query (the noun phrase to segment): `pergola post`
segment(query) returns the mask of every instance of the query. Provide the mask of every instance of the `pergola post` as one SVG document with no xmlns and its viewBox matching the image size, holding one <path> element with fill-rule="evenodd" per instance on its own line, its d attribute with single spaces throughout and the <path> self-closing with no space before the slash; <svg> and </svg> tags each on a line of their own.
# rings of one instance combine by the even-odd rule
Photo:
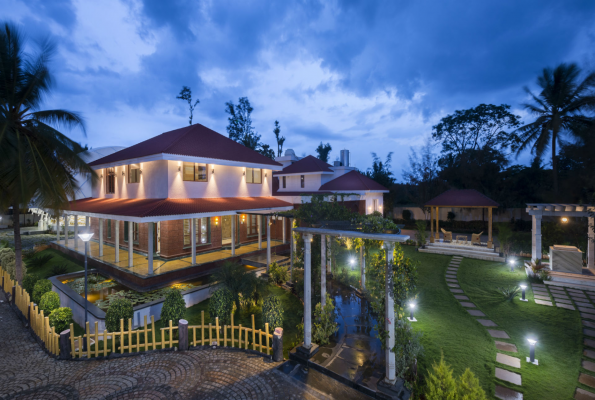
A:
<svg viewBox="0 0 595 400">
<path fill-rule="evenodd" d="M 231 219 L 231 253 L 232 257 L 236 255 L 236 220 L 237 216 L 232 214 Z"/>
<path fill-rule="evenodd" d="M 595 269 L 595 235 L 594 228 L 595 226 L 594 217 L 588 217 L 588 232 L 587 255 L 587 268 L 591 269 Z"/>
<path fill-rule="evenodd" d="M 257 221 L 258 239 L 258 249 L 262 249 L 262 231 L 261 227 L 262 223 L 262 217 L 261 215 L 257 215 Z M 268 268 L 267 266 L 267 270 L 268 272 Z"/>
<path fill-rule="evenodd" d="M 286 242 L 286 217 L 282 217 L 282 243 L 285 244 Z"/>
<path fill-rule="evenodd" d="M 326 303 L 326 235 L 321 235 L 321 306 L 325 307 Z"/>
<path fill-rule="evenodd" d="M 148 255 L 148 274 L 152 276 L 154 272 L 153 265 L 154 243 L 154 223 L 152 222 L 148 222 L 148 245 L 147 249 Z"/>
<path fill-rule="evenodd" d="M 120 235 L 120 231 L 119 227 L 120 225 L 120 221 L 118 220 L 114 220 L 115 232 L 115 240 L 114 244 L 115 248 L 115 263 L 119 263 L 120 259 L 119 253 L 120 239 L 119 240 Z"/>
<path fill-rule="evenodd" d="M 77 250 L 78 248 L 78 216 L 76 215 L 73 216 L 74 224 L 74 241 L 73 246 L 74 250 Z"/>
<path fill-rule="evenodd" d="M 134 232 L 134 223 L 130 221 L 128 223 L 128 264 L 129 268 L 133 268 L 133 248 L 134 236 L 133 238 Z"/>
<path fill-rule="evenodd" d="M 439 217 L 440 219 L 439 212 L 439 208 L 437 205 L 436 210 L 436 229 L 435 240 L 438 241 L 439 241 L 440 237 L 439 222 Z"/>
<path fill-rule="evenodd" d="M 363 243 L 360 249 L 360 270 L 361 274 L 360 278 L 361 282 L 361 289 L 365 291 L 365 247 Z"/>
<path fill-rule="evenodd" d="M 541 229 L 541 225 L 542 215 L 533 215 L 532 218 L 532 259 L 534 260 L 542 258 L 542 246 Z"/>
<path fill-rule="evenodd" d="M 304 347 L 309 350 L 312 346 L 311 341 L 312 328 L 311 319 L 311 242 L 313 235 L 305 233 L 304 236 L 305 253 L 304 270 L 304 343 Z"/>
<path fill-rule="evenodd" d="M 266 224 L 267 244 L 267 274 L 269 271 L 269 267 L 271 263 L 271 242 L 270 227 L 271 223 L 270 216 L 266 216 Z"/>
<path fill-rule="evenodd" d="M 99 239 L 98 237 L 99 243 L 99 257 L 102 257 L 104 254 L 104 245 L 103 241 L 104 229 L 104 221 L 103 217 L 98 219 L 99 223 Z"/>
<path fill-rule="evenodd" d="M 196 265 L 196 219 L 191 217 L 190 221 L 191 227 L 190 231 L 191 239 L 191 259 L 192 265 Z"/>
<path fill-rule="evenodd" d="M 430 206 L 430 243 L 434 243 L 434 229 L 433 212 L 433 208 L 434 207 Z M 423 244 L 424 243 L 420 244 L 423 245 Z"/>
<path fill-rule="evenodd" d="M 492 231 L 492 212 L 493 208 L 489 206 L 488 211 L 488 239 L 487 246 L 490 250 L 491 249 L 493 248 Z"/>
<path fill-rule="evenodd" d="M 394 301 L 390 287 L 392 283 L 391 277 L 392 273 L 391 266 L 393 259 L 394 242 L 385 242 L 385 245 L 387 253 L 386 258 L 387 262 L 386 266 L 385 289 L 385 294 L 386 298 L 385 305 L 385 328 L 388 333 L 386 340 L 385 360 L 386 364 L 385 377 L 385 382 L 392 385 L 396 382 L 396 362 L 395 353 L 391 351 L 395 345 L 395 316 Z"/>
</svg>

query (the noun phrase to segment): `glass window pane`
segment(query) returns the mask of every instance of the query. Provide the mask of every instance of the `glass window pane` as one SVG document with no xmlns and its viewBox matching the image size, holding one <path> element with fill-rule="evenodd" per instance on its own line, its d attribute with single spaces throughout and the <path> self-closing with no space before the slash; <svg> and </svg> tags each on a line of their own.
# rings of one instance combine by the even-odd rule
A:
<svg viewBox="0 0 595 400">
<path fill-rule="evenodd" d="M 127 242 L 129 238 L 128 235 L 129 231 L 128 226 L 128 222 L 126 221 L 124 221 L 124 241 Z"/>
<path fill-rule="evenodd" d="M 194 181 L 194 172 L 195 168 L 194 163 L 184 162 L 183 165 L 183 181 Z"/>
<path fill-rule="evenodd" d="M 184 219 L 183 222 L 183 246 L 187 246 L 191 244 L 190 230 L 190 220 L 188 219 Z"/>
<path fill-rule="evenodd" d="M 208 181 L 207 180 L 207 165 L 205 164 L 200 164 L 196 163 L 195 166 L 195 181 L 204 182 Z"/>
<path fill-rule="evenodd" d="M 262 180 L 261 169 L 254 168 L 254 183 L 262 183 Z"/>
<path fill-rule="evenodd" d="M 200 239 L 199 243 L 204 244 L 208 243 L 208 218 L 201 218 L 200 221 L 200 229 L 199 231 Z"/>
<path fill-rule="evenodd" d="M 253 183 L 253 168 L 246 168 L 246 183 Z"/>
<path fill-rule="evenodd" d="M 110 239 L 111 239 L 112 235 L 111 230 L 111 220 L 108 219 L 107 222 L 107 238 Z"/>
<path fill-rule="evenodd" d="M 128 183 L 137 183 L 141 180 L 139 178 L 140 176 L 140 165 L 138 164 L 130 164 L 128 167 Z"/>
</svg>

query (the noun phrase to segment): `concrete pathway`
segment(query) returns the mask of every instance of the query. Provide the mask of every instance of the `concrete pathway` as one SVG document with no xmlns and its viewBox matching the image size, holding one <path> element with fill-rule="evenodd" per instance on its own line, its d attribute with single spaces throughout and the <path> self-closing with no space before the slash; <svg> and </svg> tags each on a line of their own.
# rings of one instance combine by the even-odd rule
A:
<svg viewBox="0 0 595 400">
<path fill-rule="evenodd" d="M 446 276 L 446 282 L 450 290 L 463 308 L 473 317 L 479 317 L 475 320 L 486 328 L 487 332 L 495 339 L 495 346 L 500 351 L 508 353 L 517 353 L 517 347 L 512 343 L 500 341 L 510 339 L 509 335 L 504 331 L 498 328 L 496 323 L 490 320 L 483 311 L 479 310 L 469 297 L 465 293 L 458 283 L 458 279 L 453 280 L 459 270 L 463 257 L 454 255 L 447 269 Z M 511 355 L 499 352 L 496 356 L 496 362 L 506 368 L 495 367 L 495 375 L 497 379 L 522 387 L 522 377 L 519 370 L 521 369 L 521 360 Z M 496 384 L 495 393 L 495 397 L 504 400 L 523 400 L 523 395 L 519 392 Z"/>
</svg>

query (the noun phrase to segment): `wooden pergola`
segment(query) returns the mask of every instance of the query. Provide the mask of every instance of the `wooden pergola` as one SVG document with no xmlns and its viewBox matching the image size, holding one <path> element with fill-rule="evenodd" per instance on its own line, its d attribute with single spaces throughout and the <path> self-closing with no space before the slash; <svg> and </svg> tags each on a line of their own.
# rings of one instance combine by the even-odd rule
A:
<svg viewBox="0 0 595 400">
<path fill-rule="evenodd" d="M 439 219 L 439 207 L 454 208 L 483 208 L 488 209 L 488 237 L 487 248 L 493 248 L 492 229 L 492 221 L 493 209 L 499 207 L 498 203 L 477 191 L 473 189 L 451 189 L 426 202 L 425 207 L 430 207 L 430 218 L 431 222 L 430 229 L 430 242 L 433 243 L 440 238 Z M 434 219 L 435 221 L 435 230 L 434 227 Z"/>
</svg>

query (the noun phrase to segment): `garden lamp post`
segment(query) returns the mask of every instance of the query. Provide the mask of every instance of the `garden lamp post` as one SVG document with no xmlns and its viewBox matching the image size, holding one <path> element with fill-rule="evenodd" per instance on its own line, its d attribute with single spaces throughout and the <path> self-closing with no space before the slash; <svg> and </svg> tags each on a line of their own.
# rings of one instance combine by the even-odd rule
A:
<svg viewBox="0 0 595 400">
<path fill-rule="evenodd" d="M 350 264 L 352 268 L 352 270 L 355 263 L 355 258 L 351 257 L 349 263 L 350 261 Z"/>
<path fill-rule="evenodd" d="M 88 248 L 88 244 L 94 233 L 85 232 L 87 233 L 81 233 L 77 236 L 84 242 L 85 249 L 84 266 L 84 273 L 85 307 L 85 323 L 83 328 L 86 333 L 86 329 L 88 318 L 88 308 L 87 301 L 88 293 L 87 264 Z M 85 351 L 87 347 L 87 342 L 88 338 L 85 338 L 83 345 Z"/>
<path fill-rule="evenodd" d="M 412 301 L 409 305 L 410 309 L 410 317 L 407 319 L 411 322 L 415 322 L 417 321 L 414 317 L 414 311 L 416 304 L 413 302 Z"/>
<path fill-rule="evenodd" d="M 511 272 L 514 272 L 515 263 L 515 259 L 513 258 L 512 257 L 509 261 L 510 266 L 511 270 Z"/>
<path fill-rule="evenodd" d="M 525 291 L 527 287 L 526 285 L 520 285 L 520 287 L 522 290 L 522 296 L 521 301 L 528 301 L 525 297 Z"/>
<path fill-rule="evenodd" d="M 535 350 L 536 340 L 532 339 L 528 339 L 528 341 L 530 345 L 530 357 L 527 357 L 527 362 L 529 362 L 533 364 L 538 365 L 538 360 L 535 359 Z"/>
</svg>

